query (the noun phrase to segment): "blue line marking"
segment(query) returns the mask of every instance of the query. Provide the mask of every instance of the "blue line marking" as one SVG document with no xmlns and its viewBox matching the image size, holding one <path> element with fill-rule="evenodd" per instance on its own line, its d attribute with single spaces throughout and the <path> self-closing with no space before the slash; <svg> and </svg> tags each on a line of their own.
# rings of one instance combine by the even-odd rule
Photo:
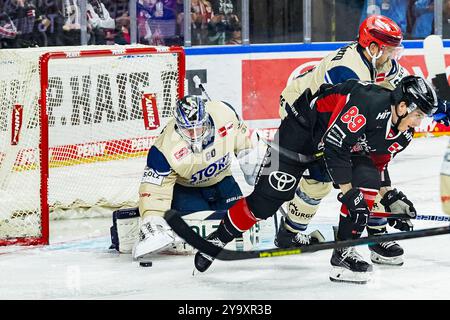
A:
<svg viewBox="0 0 450 320">
<path fill-rule="evenodd" d="M 352 42 L 329 42 L 323 43 L 319 42 L 315 43 L 302 43 L 280 44 L 262 44 L 240 45 L 216 46 L 203 46 L 185 47 L 185 52 L 187 56 L 204 55 L 245 54 L 260 53 L 294 52 L 315 51 L 332 51 Z M 423 40 L 406 40 L 402 42 L 405 49 L 423 49 Z M 444 40 L 443 43 L 445 48 L 450 48 L 450 40 Z"/>
</svg>

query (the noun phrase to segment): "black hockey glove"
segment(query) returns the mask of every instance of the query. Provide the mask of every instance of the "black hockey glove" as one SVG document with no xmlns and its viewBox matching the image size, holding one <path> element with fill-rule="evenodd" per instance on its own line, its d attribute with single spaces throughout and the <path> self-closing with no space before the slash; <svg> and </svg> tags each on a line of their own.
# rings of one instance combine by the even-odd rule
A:
<svg viewBox="0 0 450 320">
<path fill-rule="evenodd" d="M 353 188 L 344 195 L 340 192 L 338 196 L 338 200 L 346 206 L 349 212 L 352 223 L 356 225 L 362 227 L 366 227 L 367 223 L 370 212 L 368 208 L 362 192 L 357 188 Z"/>
<path fill-rule="evenodd" d="M 412 218 L 416 217 L 417 213 L 412 202 L 401 192 L 399 192 L 395 189 L 394 189 L 387 192 L 383 197 L 380 202 L 385 208 L 389 212 L 396 214 L 406 214 Z M 399 230 L 404 231 L 409 231 L 413 230 L 413 226 L 410 219 L 389 219 L 389 225 Z"/>
</svg>

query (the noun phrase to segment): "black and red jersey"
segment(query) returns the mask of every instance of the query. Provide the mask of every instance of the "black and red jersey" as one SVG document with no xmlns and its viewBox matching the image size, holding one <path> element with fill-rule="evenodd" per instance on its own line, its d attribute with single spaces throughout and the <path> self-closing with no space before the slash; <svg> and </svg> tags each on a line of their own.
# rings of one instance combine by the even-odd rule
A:
<svg viewBox="0 0 450 320">
<path fill-rule="evenodd" d="M 371 157 L 374 164 L 382 174 L 382 184 L 386 186 L 390 184 L 389 178 L 386 169 L 389 162 L 396 154 L 404 150 L 412 140 L 414 129 L 412 128 L 404 132 L 400 132 L 392 125 L 391 91 L 377 85 L 361 82 L 353 79 L 337 85 L 326 88 L 322 88 L 309 104 L 309 109 L 304 103 L 301 110 L 296 118 L 308 118 L 309 125 L 312 130 L 313 140 L 318 150 L 323 150 L 325 162 L 329 173 L 334 182 L 338 184 L 350 183 L 352 179 L 352 155 L 363 154 Z M 296 110 L 300 110 L 297 105 Z"/>
</svg>

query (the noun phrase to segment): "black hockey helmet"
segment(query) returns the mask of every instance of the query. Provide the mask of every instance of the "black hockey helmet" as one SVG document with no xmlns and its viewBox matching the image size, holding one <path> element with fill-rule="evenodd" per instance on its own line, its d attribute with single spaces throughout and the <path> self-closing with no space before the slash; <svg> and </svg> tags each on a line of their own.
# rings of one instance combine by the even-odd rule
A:
<svg viewBox="0 0 450 320">
<path fill-rule="evenodd" d="M 432 86 L 423 78 L 415 75 L 411 75 L 403 78 L 392 92 L 392 99 L 395 106 L 396 106 L 402 101 L 406 102 L 408 114 L 418 108 L 428 116 L 432 116 L 437 110 L 438 101 L 436 93 Z"/>
</svg>

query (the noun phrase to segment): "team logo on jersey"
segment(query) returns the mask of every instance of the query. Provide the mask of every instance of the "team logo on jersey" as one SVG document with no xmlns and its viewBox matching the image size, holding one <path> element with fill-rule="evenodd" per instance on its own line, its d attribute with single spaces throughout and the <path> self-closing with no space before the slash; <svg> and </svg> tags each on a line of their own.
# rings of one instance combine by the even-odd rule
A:
<svg viewBox="0 0 450 320">
<path fill-rule="evenodd" d="M 398 152 L 403 149 L 403 145 L 402 147 L 398 142 L 394 142 L 388 149 L 389 152 L 393 154 Z"/>
<path fill-rule="evenodd" d="M 290 190 L 296 185 L 296 181 L 297 181 L 295 177 L 287 173 L 279 171 L 273 171 L 269 176 L 269 184 L 276 190 L 282 192 L 286 192 Z"/>
<path fill-rule="evenodd" d="M 387 118 L 391 113 L 390 111 L 386 110 L 385 111 L 378 113 L 377 118 L 376 116 L 376 120 L 382 120 Z"/>
<path fill-rule="evenodd" d="M 196 184 L 208 181 L 209 180 L 213 177 L 218 175 L 220 173 L 227 169 L 230 165 L 230 157 L 228 152 L 226 155 L 213 163 L 212 163 L 205 168 L 195 173 L 191 176 L 191 184 Z"/>
<path fill-rule="evenodd" d="M 218 133 L 220 137 L 225 137 L 228 133 L 229 132 L 233 130 L 233 126 L 234 126 L 232 122 L 229 122 L 224 126 L 218 129 Z"/>
<path fill-rule="evenodd" d="M 174 153 L 174 158 L 175 156 L 176 160 L 180 160 L 187 156 L 187 155 L 191 153 L 191 152 L 187 147 L 183 147 L 183 148 Z"/>
<path fill-rule="evenodd" d="M 154 169 L 146 167 L 142 178 L 141 183 L 147 183 L 156 185 L 161 186 L 164 180 L 164 176 L 158 174 Z"/>
</svg>

